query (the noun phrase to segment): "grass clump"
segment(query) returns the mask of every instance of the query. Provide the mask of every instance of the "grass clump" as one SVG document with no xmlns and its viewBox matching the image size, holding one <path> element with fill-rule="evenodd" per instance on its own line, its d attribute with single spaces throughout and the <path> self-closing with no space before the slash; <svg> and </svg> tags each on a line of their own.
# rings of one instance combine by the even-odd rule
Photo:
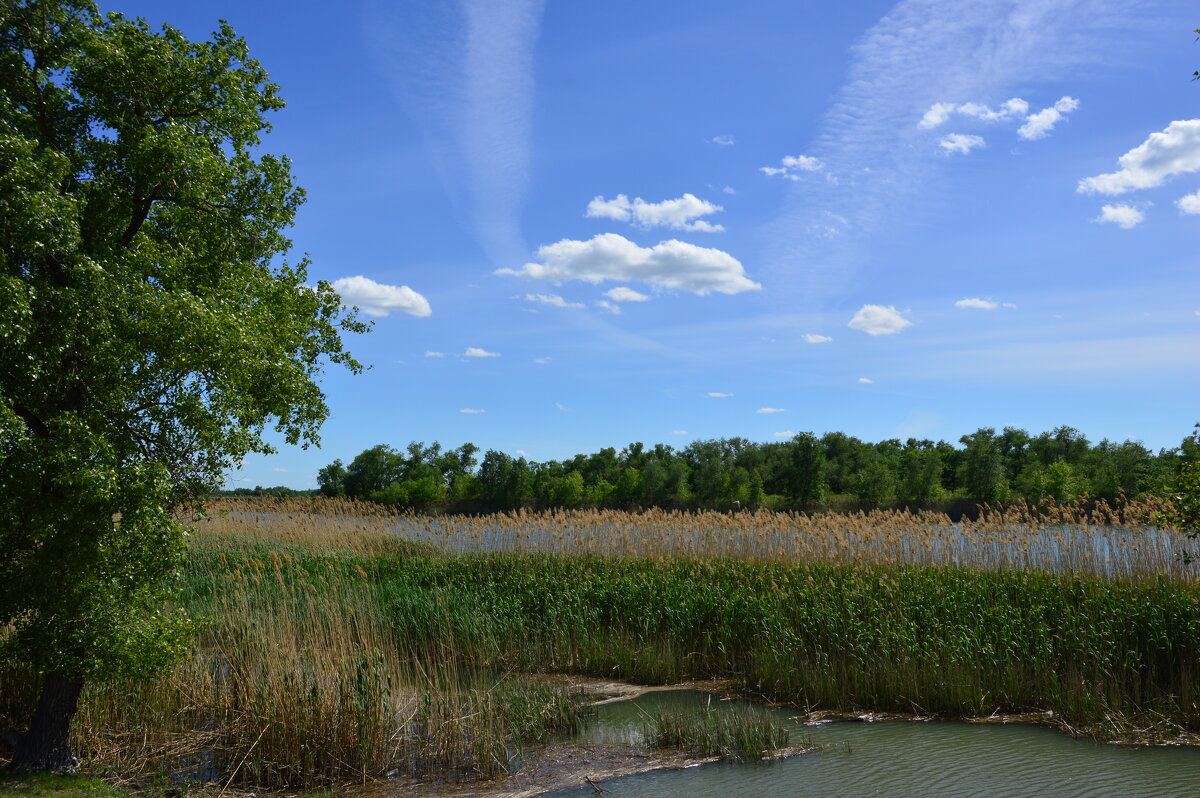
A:
<svg viewBox="0 0 1200 798">
<path fill-rule="evenodd" d="M 72 776 L 51 774 L 17 775 L 0 772 L 0 798 L 128 798 L 127 794 L 120 791 L 98 778 L 87 776 Z"/>
<path fill-rule="evenodd" d="M 750 761 L 772 758 L 773 753 L 789 746 L 791 742 L 791 732 L 773 717 L 770 712 L 751 705 L 739 708 L 715 710 L 710 706 L 700 711 L 664 712 L 651 715 L 644 725 L 643 732 L 645 739 L 651 748 L 681 750 L 692 756 L 705 757 L 718 756 L 729 761 Z"/>
</svg>

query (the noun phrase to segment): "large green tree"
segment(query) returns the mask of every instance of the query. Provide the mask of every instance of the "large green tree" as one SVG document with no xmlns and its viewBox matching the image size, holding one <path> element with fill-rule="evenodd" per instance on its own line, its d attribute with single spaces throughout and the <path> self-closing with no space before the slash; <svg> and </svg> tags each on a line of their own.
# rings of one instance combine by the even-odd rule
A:
<svg viewBox="0 0 1200 798">
<path fill-rule="evenodd" d="M 311 443 L 328 410 L 316 381 L 328 361 L 360 368 L 342 346 L 341 333 L 364 330 L 327 284 L 306 285 L 306 261 L 290 264 L 282 259 L 291 244 L 284 234 L 304 196 L 293 183 L 288 160 L 259 151 L 265 113 L 282 107 L 277 88 L 230 28 L 222 24 L 209 42 L 193 43 L 170 26 L 154 32 L 142 21 L 101 14 L 89 0 L 0 0 L 0 656 L 43 675 L 41 698 L 11 762 L 18 771 L 70 770 L 68 730 L 84 680 L 143 675 L 165 667 L 188 647 L 191 624 L 163 607 L 184 558 L 184 514 L 246 453 L 271 451 L 262 434 L 273 427 L 289 443 Z"/>
</svg>

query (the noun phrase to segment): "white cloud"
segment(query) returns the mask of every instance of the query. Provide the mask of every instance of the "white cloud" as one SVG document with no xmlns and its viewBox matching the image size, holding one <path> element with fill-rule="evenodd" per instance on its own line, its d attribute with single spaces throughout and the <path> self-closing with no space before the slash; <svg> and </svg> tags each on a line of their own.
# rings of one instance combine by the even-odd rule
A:
<svg viewBox="0 0 1200 798">
<path fill-rule="evenodd" d="M 427 358 L 437 358 L 444 357 L 446 353 L 438 351 L 427 350 L 424 355 Z"/>
<path fill-rule="evenodd" d="M 731 135 L 719 135 L 707 140 L 709 142 L 721 146 L 733 146 L 735 143 L 735 138 Z"/>
<path fill-rule="evenodd" d="M 662 227 L 697 232 L 723 232 L 724 226 L 712 224 L 699 218 L 723 211 L 723 207 L 699 198 L 690 193 L 684 193 L 681 197 L 654 203 L 647 202 L 639 197 L 631 201 L 622 193 L 610 201 L 601 196 L 596 197 L 588 204 L 585 216 L 589 218 L 604 218 L 631 223 L 642 228 Z"/>
<path fill-rule="evenodd" d="M 861 377 L 856 381 L 861 384 L 873 384 L 874 380 L 865 377 Z"/>
<path fill-rule="evenodd" d="M 362 275 L 337 279 L 331 286 L 340 296 L 344 304 L 356 306 L 365 314 L 375 317 L 387 317 L 392 310 L 419 317 L 431 316 L 431 308 L 426 298 L 407 286 L 395 286 L 378 283 Z"/>
<path fill-rule="evenodd" d="M 585 307 L 584 303 L 569 302 L 559 295 L 549 294 L 526 294 L 524 298 L 528 301 L 549 305 L 561 308 L 581 308 Z"/>
<path fill-rule="evenodd" d="M 782 431 L 777 431 L 773 433 L 773 436 L 779 438 L 789 438 L 794 437 L 795 433 L 791 430 L 784 430 Z"/>
<path fill-rule="evenodd" d="M 514 451 L 517 455 L 523 457 L 527 455 L 526 451 L 522 449 L 518 449 Z"/>
<path fill-rule="evenodd" d="M 981 137 L 976 135 L 956 133 L 952 133 L 943 137 L 939 142 L 939 146 L 946 151 L 967 154 L 973 149 L 986 146 L 985 140 Z"/>
<path fill-rule="evenodd" d="M 1063 96 L 1055 104 L 1027 117 L 1025 122 L 1017 131 L 1019 137 L 1026 140 L 1035 140 L 1043 138 L 1051 132 L 1057 123 L 1068 113 L 1077 109 L 1080 103 L 1077 99 L 1067 96 Z"/>
<path fill-rule="evenodd" d="M 551 358 L 549 357 L 540 357 L 534 359 L 533 362 L 539 364 L 546 364 L 550 362 Z"/>
<path fill-rule="evenodd" d="M 479 347 L 469 347 L 462 353 L 461 357 L 474 358 L 487 358 L 500 357 L 500 353 L 491 352 Z"/>
<path fill-rule="evenodd" d="M 487 412 L 483 409 L 469 408 L 463 408 L 458 411 L 463 414 L 481 414 Z"/>
<path fill-rule="evenodd" d="M 831 337 L 819 334 L 809 333 L 803 335 L 803 339 L 810 344 L 815 344 L 826 343 L 832 341 Z"/>
<path fill-rule="evenodd" d="M 1126 204 L 1102 205 L 1101 214 L 1092 221 L 1103 223 L 1113 223 L 1124 229 L 1130 229 L 1141 223 L 1144 219 L 1144 212 L 1134 207 Z"/>
<path fill-rule="evenodd" d="M 956 307 L 964 309 L 971 309 L 992 310 L 999 307 L 999 303 L 979 298 L 965 298 L 959 300 L 954 303 Z"/>
<path fill-rule="evenodd" d="M 675 429 L 677 430 L 672 430 L 672 434 L 678 436 L 687 435 L 689 431 L 682 429 Z"/>
<path fill-rule="evenodd" d="M 649 296 L 636 291 L 625 286 L 618 286 L 606 291 L 603 295 L 616 302 L 644 302 L 649 300 Z"/>
<path fill-rule="evenodd" d="M 985 121 L 997 121 L 1022 116 L 1028 112 L 1029 104 L 1022 99 L 1014 97 L 1004 102 L 999 109 L 994 110 L 985 105 L 971 102 L 958 105 L 948 102 L 935 103 L 925 113 L 918 124 L 920 128 L 929 129 L 939 126 L 947 121 L 956 113 Z"/>
<path fill-rule="evenodd" d="M 1200 191 L 1195 193 L 1186 195 L 1177 200 L 1176 204 L 1180 211 L 1187 214 L 1200 214 Z"/>
<path fill-rule="evenodd" d="M 713 398 L 726 398 L 733 397 L 734 393 L 712 392 L 708 392 L 706 396 Z"/>
<path fill-rule="evenodd" d="M 630 281 L 637 280 L 660 286 L 704 295 L 714 291 L 729 294 L 761 289 L 761 285 L 748 279 L 740 261 L 722 250 L 700 247 L 673 239 L 646 249 L 617 234 L 605 233 L 586 241 L 567 239 L 538 248 L 537 256 L 543 263 L 526 263 L 521 269 L 501 268 L 495 274 L 551 281 L 581 280 L 596 284 L 606 280 Z"/>
<path fill-rule="evenodd" d="M 848 324 L 851 328 L 863 331 L 873 336 L 895 334 L 912 325 L 895 307 L 868 304 L 860 308 Z"/>
<path fill-rule="evenodd" d="M 957 104 L 945 102 L 935 103 L 927 110 L 918 124 L 920 128 L 931 129 L 942 125 L 955 115 L 965 116 L 988 122 L 992 122 L 1023 118 L 1023 123 L 1016 132 L 1021 139 L 1032 140 L 1044 138 L 1065 115 L 1079 108 L 1079 100 L 1065 95 L 1053 105 L 1032 114 L 1028 114 L 1029 104 L 1024 99 L 1014 97 L 1006 101 L 996 110 L 986 105 L 972 102 Z M 943 139 L 941 145 L 947 148 L 947 139 Z"/>
<path fill-rule="evenodd" d="M 786 412 L 786 410 L 782 408 L 764 407 L 756 410 L 756 413 L 761 414 L 774 414 L 784 412 Z"/>
<path fill-rule="evenodd" d="M 276 473 L 288 473 L 289 469 L 278 467 L 274 467 L 269 470 Z"/>
<path fill-rule="evenodd" d="M 729 195 L 734 195 L 738 192 L 732 187 L 727 185 L 723 187 L 722 192 Z"/>
<path fill-rule="evenodd" d="M 760 171 L 769 176 L 780 176 L 797 182 L 800 178 L 798 172 L 813 172 L 821 170 L 825 165 L 819 158 L 804 155 L 784 156 L 781 160 L 781 167 L 760 166 Z"/>
<path fill-rule="evenodd" d="M 1145 141 L 1119 158 L 1120 171 L 1081 179 L 1077 190 L 1082 193 L 1122 194 L 1132 190 L 1158 187 L 1170 176 L 1200 171 L 1200 119 L 1172 121 L 1164 131 L 1151 133 Z"/>
<path fill-rule="evenodd" d="M 568 412 L 568 408 L 561 403 L 555 401 L 555 407 L 560 411 L 564 412 Z"/>
<path fill-rule="evenodd" d="M 613 315 L 621 315 L 623 311 L 620 306 L 606 300 L 600 300 L 595 302 L 595 306 Z"/>
<path fill-rule="evenodd" d="M 934 104 L 923 116 L 919 123 L 919 127 L 927 129 L 939 126 L 949 119 L 957 108 L 955 103 L 940 102 Z"/>
</svg>

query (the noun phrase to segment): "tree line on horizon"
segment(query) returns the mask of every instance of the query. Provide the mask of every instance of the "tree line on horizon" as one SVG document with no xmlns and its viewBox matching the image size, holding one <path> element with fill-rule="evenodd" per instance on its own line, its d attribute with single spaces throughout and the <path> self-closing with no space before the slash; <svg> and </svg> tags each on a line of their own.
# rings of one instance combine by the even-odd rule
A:
<svg viewBox="0 0 1200 798">
<path fill-rule="evenodd" d="M 1186 437 L 1179 447 L 1153 452 L 1137 441 L 1091 443 L 1078 429 L 1062 426 L 1035 436 L 1020 428 L 983 428 L 960 438 L 958 447 L 943 440 L 916 439 L 867 442 L 841 432 L 798 434 L 786 441 L 760 443 L 741 438 L 698 440 L 678 449 L 661 443 L 649 448 L 637 441 L 620 450 L 613 447 L 559 461 L 536 462 L 491 449 L 484 453 L 472 443 L 444 450 L 439 443 L 411 442 L 403 452 L 383 443 L 366 449 L 347 464 L 338 459 L 318 471 L 319 494 L 378 502 L 401 509 L 487 511 L 562 508 L 666 509 L 923 507 L 943 506 L 953 501 L 994 504 L 1018 500 L 1068 502 L 1087 497 L 1112 501 L 1170 492 L 1184 463 L 1200 459 L 1200 437 Z M 234 494 L 285 493 L 285 488 L 229 491 Z"/>
</svg>

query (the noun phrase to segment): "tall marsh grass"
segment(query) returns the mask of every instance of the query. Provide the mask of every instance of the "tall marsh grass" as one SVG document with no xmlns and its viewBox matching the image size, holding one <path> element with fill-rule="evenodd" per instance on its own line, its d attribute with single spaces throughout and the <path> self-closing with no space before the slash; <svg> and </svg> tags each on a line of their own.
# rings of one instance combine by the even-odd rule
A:
<svg viewBox="0 0 1200 798">
<path fill-rule="evenodd" d="M 191 658 L 157 682 L 88 685 L 75 728 L 75 746 L 93 765 L 122 775 L 157 770 L 264 785 L 310 786 L 392 774 L 503 775 L 515 753 L 579 722 L 578 700 L 539 673 L 576 673 L 655 684 L 728 677 L 753 694 L 810 708 L 865 709 L 963 715 L 1051 710 L 1075 725 L 1111 735 L 1148 717 L 1177 730 L 1200 732 L 1200 586 L 1174 554 L 1188 542 L 1172 531 L 1142 527 L 1143 508 L 985 512 L 979 521 L 957 524 L 934 514 L 875 513 L 850 517 L 760 513 L 564 512 L 477 517 L 391 516 L 373 505 L 328 501 L 217 502 L 192 538 L 182 600 L 191 612 L 211 619 Z M 31 708 L 36 681 L 0 664 L 0 726 L 17 725 Z"/>
</svg>

